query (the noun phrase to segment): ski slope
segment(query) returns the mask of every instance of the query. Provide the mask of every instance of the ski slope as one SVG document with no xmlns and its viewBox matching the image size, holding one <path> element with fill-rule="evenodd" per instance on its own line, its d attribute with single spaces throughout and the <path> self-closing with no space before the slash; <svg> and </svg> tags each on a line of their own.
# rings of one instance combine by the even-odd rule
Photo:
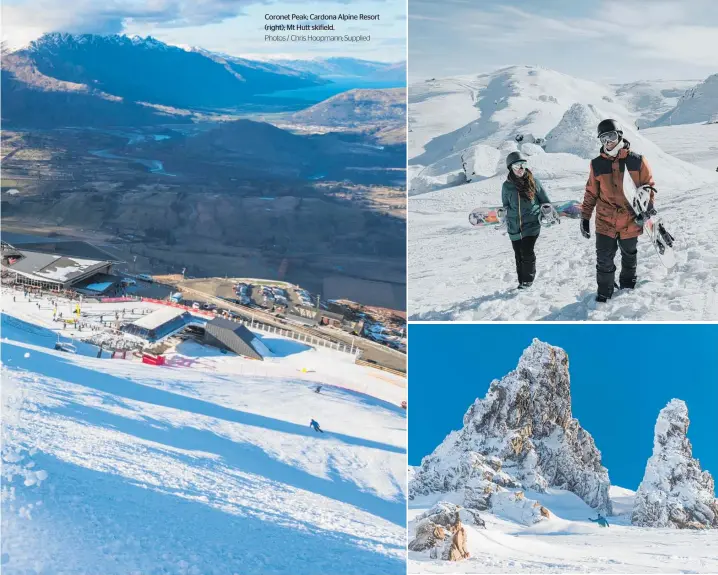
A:
<svg viewBox="0 0 718 575">
<path fill-rule="evenodd" d="M 647 115 L 645 99 L 628 97 L 615 86 L 605 86 L 537 67 L 517 66 L 487 74 L 434 80 L 411 85 L 409 97 L 410 152 L 409 245 L 409 313 L 412 320 L 564 320 L 625 321 L 650 320 L 718 320 L 718 217 L 704 206 L 709 205 L 718 190 L 718 154 L 712 125 L 686 125 L 637 130 L 634 123 Z M 531 289 L 518 292 L 513 252 L 508 236 L 493 227 L 471 228 L 467 214 L 478 206 L 491 207 L 501 204 L 501 186 L 506 176 L 504 160 L 509 152 L 520 148 L 528 157 L 529 167 L 541 181 L 553 201 L 582 200 L 591 157 L 598 153 L 599 145 L 594 135 L 599 118 L 619 118 L 633 150 L 644 155 L 654 171 L 658 192 L 656 207 L 676 238 L 677 266 L 668 273 L 645 238 L 639 239 L 638 290 L 617 294 L 606 304 L 595 303 L 595 224 L 591 222 L 592 239 L 581 238 L 578 220 L 564 220 L 560 226 L 544 229 L 536 245 L 537 277 Z M 490 146 L 500 151 L 500 159 L 494 166 L 481 166 L 480 174 L 466 184 L 461 158 L 477 146 Z M 546 138 L 545 150 L 531 142 L 531 136 Z M 520 144 L 513 138 L 518 134 L 530 136 Z M 455 107 L 456 115 L 447 114 L 449 103 Z M 658 100 L 657 106 L 665 106 L 665 100 Z"/>
<path fill-rule="evenodd" d="M 4 292 L 2 320 L 2 403 L 3 411 L 2 572 L 7 575 L 33 573 L 142 574 L 222 574 L 405 573 L 405 531 L 406 412 L 397 405 L 406 397 L 406 388 L 399 378 L 352 364 L 351 356 L 327 349 L 313 350 L 294 341 L 258 333 L 275 355 L 264 363 L 245 359 L 186 341 L 167 354 L 173 367 L 148 366 L 132 360 L 96 358 L 97 347 L 76 341 L 77 355 L 52 350 L 57 337 L 45 305 L 11 300 Z M 113 304 L 85 304 L 82 312 L 111 311 Z M 311 418 L 318 420 L 326 433 L 318 434 L 308 427 Z"/>
<path fill-rule="evenodd" d="M 464 523 L 470 559 L 456 562 L 429 559 L 428 552 L 409 552 L 409 573 L 692 573 L 714 573 L 718 571 L 718 533 L 714 530 L 699 531 L 639 528 L 630 525 L 630 514 L 609 517 L 610 528 L 601 528 L 587 519 L 597 514 L 573 493 L 550 488 L 546 493 L 526 492 L 526 497 L 537 500 L 551 512 L 551 518 L 529 527 L 486 512 L 479 513 L 486 524 L 486 530 Z M 415 527 L 415 518 L 440 500 L 452 501 L 452 493 L 417 498 L 409 503 L 409 528 L 411 540 Z M 612 485 L 610 493 L 615 512 L 624 513 L 630 510 L 635 492 Z M 455 493 L 457 501 L 462 496 Z"/>
</svg>

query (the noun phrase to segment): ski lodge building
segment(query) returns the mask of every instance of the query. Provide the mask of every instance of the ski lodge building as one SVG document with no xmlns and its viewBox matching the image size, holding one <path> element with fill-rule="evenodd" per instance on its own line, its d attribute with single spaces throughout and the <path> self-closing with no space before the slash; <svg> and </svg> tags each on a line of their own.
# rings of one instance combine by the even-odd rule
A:
<svg viewBox="0 0 718 575">
<path fill-rule="evenodd" d="M 1 268 L 3 277 L 12 279 L 17 284 L 53 291 L 59 291 L 91 286 L 89 291 L 93 293 L 101 293 L 111 288 L 120 278 L 111 275 L 113 261 L 103 260 L 87 259 L 69 256 L 18 249 L 8 244 L 2 244 L 2 253 Z M 91 288 L 101 289 L 97 292 Z"/>
<path fill-rule="evenodd" d="M 206 320 L 196 316 L 184 309 L 172 307 L 166 307 L 150 313 L 131 323 L 121 326 L 120 330 L 125 333 L 138 337 L 152 343 L 156 343 L 180 332 L 190 325 L 201 327 L 205 326 Z"/>
</svg>

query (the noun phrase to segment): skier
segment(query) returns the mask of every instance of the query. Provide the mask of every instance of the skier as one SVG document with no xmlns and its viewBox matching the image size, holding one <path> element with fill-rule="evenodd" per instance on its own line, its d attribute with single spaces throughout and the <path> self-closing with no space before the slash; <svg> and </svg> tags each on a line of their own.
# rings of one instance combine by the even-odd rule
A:
<svg viewBox="0 0 718 575">
<path fill-rule="evenodd" d="M 598 523 L 600 527 L 609 527 L 609 524 L 605 517 L 602 514 L 598 513 L 596 519 L 588 518 L 591 522 Z"/>
<path fill-rule="evenodd" d="M 597 134 L 602 145 L 599 156 L 592 160 L 584 195 L 582 217 L 580 224 L 583 237 L 590 238 L 590 218 L 596 208 L 597 302 L 605 302 L 612 297 L 615 285 L 615 267 L 614 260 L 618 247 L 621 252 L 621 269 L 618 287 L 632 289 L 636 286 L 637 250 L 638 237 L 643 233 L 643 227 L 634 221 L 635 215 L 624 193 L 623 186 L 624 170 L 628 171 L 636 187 L 655 184 L 650 167 L 642 156 L 630 150 L 630 142 L 623 138 L 623 131 L 615 119 L 605 119 L 598 124 Z M 648 211 L 652 211 L 654 194 L 651 190 Z"/>
<path fill-rule="evenodd" d="M 319 432 L 323 433 L 323 431 L 320 427 L 318 422 L 313 419 L 311 419 L 310 426 L 311 427 L 316 431 L 314 432 Z"/>
<path fill-rule="evenodd" d="M 534 280 L 536 271 L 536 259 L 534 249 L 536 241 L 539 235 L 541 226 L 539 222 L 540 208 L 541 204 L 551 203 L 539 180 L 534 177 L 532 173 L 527 167 L 527 161 L 521 152 L 516 151 L 509 154 L 506 160 L 508 172 L 507 178 L 502 187 L 502 203 L 506 211 L 507 229 L 515 255 L 516 267 L 518 278 L 518 289 L 530 288 Z"/>
</svg>

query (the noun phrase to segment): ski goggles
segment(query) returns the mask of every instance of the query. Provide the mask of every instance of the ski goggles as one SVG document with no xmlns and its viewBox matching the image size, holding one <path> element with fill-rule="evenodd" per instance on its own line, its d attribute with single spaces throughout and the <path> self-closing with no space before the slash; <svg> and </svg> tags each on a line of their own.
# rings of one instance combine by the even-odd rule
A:
<svg viewBox="0 0 718 575">
<path fill-rule="evenodd" d="M 605 132 L 599 135 L 599 139 L 602 144 L 612 143 L 618 141 L 620 136 L 617 131 L 608 131 L 610 132 Z"/>
<path fill-rule="evenodd" d="M 515 172 L 520 171 L 518 170 L 526 169 L 527 165 L 527 161 L 519 161 L 512 164 L 511 165 L 511 169 Z"/>
</svg>

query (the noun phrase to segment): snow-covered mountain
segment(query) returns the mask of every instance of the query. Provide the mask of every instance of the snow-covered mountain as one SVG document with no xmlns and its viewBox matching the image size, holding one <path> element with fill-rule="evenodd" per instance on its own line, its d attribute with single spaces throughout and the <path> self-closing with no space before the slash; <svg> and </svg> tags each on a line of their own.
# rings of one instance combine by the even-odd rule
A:
<svg viewBox="0 0 718 575">
<path fill-rule="evenodd" d="M 224 575 L 345 573 L 405 574 L 405 526 L 406 412 L 399 406 L 407 391 L 390 373 L 378 379 L 350 355 L 262 332 L 255 334 L 273 354 L 263 362 L 253 361 L 187 340 L 166 351 L 167 365 L 160 368 L 129 359 L 96 358 L 98 347 L 79 341 L 84 337 L 117 337 L 101 331 L 100 316 L 122 312 L 134 320 L 157 303 L 82 303 L 83 321 L 94 330 L 61 329 L 53 319 L 51 300 L 5 291 L 2 295 L 2 573 L 93 573 L 111 575 L 146 573 Z M 52 349 L 56 341 L 74 338 L 75 355 Z M 308 425 L 312 418 L 318 420 L 325 433 L 316 433 Z M 60 303 L 58 309 L 70 316 L 70 302 Z"/>
<path fill-rule="evenodd" d="M 568 356 L 564 350 L 535 339 L 523 353 L 516 369 L 499 380 L 493 381 L 485 398 L 476 400 L 464 416 L 462 429 L 451 433 L 431 454 L 425 457 L 409 484 L 409 498 L 436 493 L 463 492 L 463 505 L 469 508 L 513 513 L 516 507 L 532 507 L 525 498 L 515 499 L 516 490 L 529 490 L 541 493 L 552 487 L 575 493 L 591 507 L 610 514 L 612 510 L 608 492 L 610 484 L 607 471 L 601 462 L 601 455 L 591 436 L 572 415 Z M 537 516 L 530 521 L 540 520 L 539 507 L 535 506 Z"/>
<path fill-rule="evenodd" d="M 718 117 L 718 74 L 714 74 L 696 86 L 686 91 L 678 101 L 674 108 L 668 111 L 653 122 L 653 126 L 661 126 L 677 124 L 690 124 L 702 122 L 716 121 Z"/>
<path fill-rule="evenodd" d="M 688 133 L 672 150 L 680 150 L 681 160 L 651 141 L 652 130 L 637 129 L 635 122 L 647 114 L 624 93 L 617 94 L 616 88 L 534 66 L 516 66 L 485 74 L 434 79 L 409 86 L 409 237 L 410 317 L 423 320 L 644 319 L 708 319 L 718 317 L 718 282 L 702 280 L 706 268 L 710 278 L 718 278 L 718 265 L 710 255 L 718 249 L 712 217 L 707 217 L 702 206 L 713 197 L 718 177 L 706 154 L 715 126 L 705 124 Z M 506 177 L 505 157 L 519 148 L 528 158 L 530 168 L 541 181 L 553 201 L 582 200 L 590 161 L 601 148 L 595 132 L 598 121 L 607 117 L 618 119 L 633 150 L 645 156 L 654 173 L 658 193 L 655 206 L 676 237 L 678 264 L 668 276 L 649 243 L 639 241 L 639 291 L 621 294 L 599 308 L 595 302 L 595 242 L 583 240 L 573 220 L 543 231 L 537 244 L 538 274 L 532 289 L 517 293 L 513 253 L 507 236 L 491 227 L 471 228 L 467 217 L 472 208 L 500 206 L 502 184 Z"/>
<path fill-rule="evenodd" d="M 700 83 L 700 80 L 653 80 L 651 81 L 640 81 L 614 85 L 613 88 L 618 99 L 624 102 L 628 108 L 640 114 L 636 121 L 638 127 L 643 128 L 648 126 L 659 117 L 674 108 L 683 94 Z"/>
<path fill-rule="evenodd" d="M 130 37 L 122 35 L 66 34 L 54 33 L 44 35 L 27 46 L 4 57 L 3 70 L 20 82 L 30 68 L 47 78 L 84 87 L 88 90 L 100 91 L 127 102 L 148 103 L 179 108 L 225 108 L 252 101 L 259 95 L 281 90 L 290 90 L 321 85 L 327 81 L 309 73 L 304 73 L 281 66 L 229 57 L 198 50 L 187 50 L 166 44 L 153 38 Z M 31 88 L 40 91 L 43 86 L 36 83 Z M 11 90 L 6 96 L 14 97 Z"/>
<path fill-rule="evenodd" d="M 687 406 L 683 400 L 673 399 L 659 414 L 655 428 L 653 453 L 647 464 L 645 474 L 637 493 L 631 520 L 637 526 L 688 529 L 718 528 L 718 500 L 715 496 L 714 481 L 710 473 L 701 469 L 699 461 L 693 458 L 691 444 L 687 436 L 689 422 Z"/>
</svg>

